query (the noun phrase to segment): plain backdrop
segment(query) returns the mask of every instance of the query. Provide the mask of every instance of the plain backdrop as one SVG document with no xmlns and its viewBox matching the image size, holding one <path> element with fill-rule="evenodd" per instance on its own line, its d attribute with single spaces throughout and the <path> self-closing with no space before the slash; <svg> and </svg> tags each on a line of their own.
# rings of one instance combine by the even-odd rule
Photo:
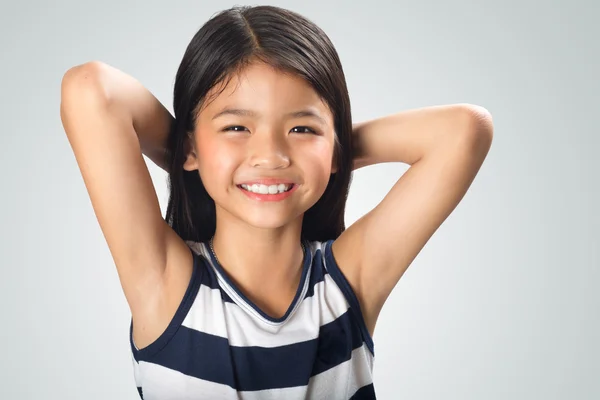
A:
<svg viewBox="0 0 600 400">
<path fill-rule="evenodd" d="M 2 2 L 0 8 L 1 233 L 0 322 L 0 399 L 136 399 L 128 337 L 130 316 L 115 267 L 99 227 L 59 116 L 61 78 L 68 68 L 92 60 L 102 60 L 136 77 L 172 111 L 172 90 L 176 71 L 190 38 L 214 13 L 237 4 L 271 4 L 297 11 L 323 27 L 335 45 L 343 63 L 356 122 L 408 109 L 439 104 L 466 103 L 481 105 L 492 113 L 495 127 L 493 147 L 465 198 L 429 241 L 392 292 L 380 315 L 375 332 L 375 389 L 380 399 L 600 399 L 600 250 L 599 130 L 597 120 L 600 113 L 599 2 L 583 1 L 286 1 L 263 3 L 231 3 L 224 1 L 43 1 Z M 347 226 L 374 207 L 409 166 L 391 163 L 356 170 L 347 205 Z M 167 196 L 166 174 L 146 158 L 165 215 Z"/>
</svg>

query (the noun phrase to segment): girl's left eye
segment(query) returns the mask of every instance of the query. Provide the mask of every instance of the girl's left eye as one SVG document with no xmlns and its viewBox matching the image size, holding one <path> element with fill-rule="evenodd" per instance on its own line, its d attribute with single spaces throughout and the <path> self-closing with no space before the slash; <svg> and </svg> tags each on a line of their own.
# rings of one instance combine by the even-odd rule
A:
<svg viewBox="0 0 600 400">
<path fill-rule="evenodd" d="M 312 129 L 306 126 L 298 126 L 291 129 L 293 130 L 298 128 L 303 129 L 309 130 L 307 131 L 309 132 L 297 132 L 300 133 L 311 133 L 315 134 L 316 132 Z"/>
</svg>

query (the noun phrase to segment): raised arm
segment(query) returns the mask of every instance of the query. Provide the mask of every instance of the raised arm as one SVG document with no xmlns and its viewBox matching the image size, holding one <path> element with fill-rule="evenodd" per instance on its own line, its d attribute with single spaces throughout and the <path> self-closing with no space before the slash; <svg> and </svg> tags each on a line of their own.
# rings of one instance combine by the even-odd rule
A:
<svg viewBox="0 0 600 400">
<path fill-rule="evenodd" d="M 372 210 L 346 229 L 334 243 L 332 249 L 335 257 L 358 297 L 369 330 L 372 335 L 377 317 L 385 301 L 399 280 L 430 238 L 463 198 L 481 166 L 490 148 L 493 135 L 492 117 L 483 107 L 467 104 L 453 104 L 408 110 L 355 125 L 354 130 L 354 169 L 385 162 L 401 162 L 411 165 L 381 202 Z"/>
<path fill-rule="evenodd" d="M 137 328 L 145 333 L 136 337 L 138 347 L 148 343 L 166 327 L 187 286 L 191 273 L 191 254 L 184 243 L 163 219 L 153 184 L 142 155 L 142 147 L 154 162 L 164 167 L 163 144 L 167 138 L 170 115 L 146 89 L 132 78 L 102 63 L 92 62 L 72 68 L 65 73 L 61 86 L 61 119 L 92 203 L 93 208 L 115 263 L 123 290 L 134 319 L 134 337 Z"/>
</svg>

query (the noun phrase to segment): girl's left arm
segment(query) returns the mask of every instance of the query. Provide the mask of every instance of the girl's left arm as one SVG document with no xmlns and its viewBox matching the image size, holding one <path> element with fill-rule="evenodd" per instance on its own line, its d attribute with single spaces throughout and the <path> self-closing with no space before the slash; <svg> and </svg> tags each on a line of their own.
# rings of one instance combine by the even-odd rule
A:
<svg viewBox="0 0 600 400">
<path fill-rule="evenodd" d="M 493 128 L 491 115 L 485 108 L 476 105 L 461 103 L 460 104 L 442 105 L 413 109 L 353 125 L 353 149 L 354 169 L 385 162 L 400 162 L 412 165 L 425 155 L 442 146 L 448 141 L 461 140 L 466 134 L 483 146 L 479 151 L 484 151 L 483 159 L 487 153 L 492 140 Z"/>
<path fill-rule="evenodd" d="M 401 162 L 411 165 L 378 205 L 349 227 L 334 242 L 332 248 L 335 259 L 357 294 L 368 329 L 372 334 L 377 317 L 385 301 L 400 278 L 433 234 L 460 202 L 479 170 L 490 148 L 493 135 L 492 115 L 483 107 L 462 103 L 413 109 L 354 125 L 353 134 L 354 169 L 383 162 Z"/>
</svg>

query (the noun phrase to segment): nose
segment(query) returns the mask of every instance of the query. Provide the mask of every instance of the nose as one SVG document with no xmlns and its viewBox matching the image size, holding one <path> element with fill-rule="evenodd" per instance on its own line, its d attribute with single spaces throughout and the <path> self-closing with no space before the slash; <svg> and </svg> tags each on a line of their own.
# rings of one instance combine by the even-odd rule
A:
<svg viewBox="0 0 600 400">
<path fill-rule="evenodd" d="M 249 142 L 250 166 L 268 169 L 275 169 L 286 168 L 290 163 L 289 150 L 288 145 L 284 136 L 275 132 L 265 131 L 255 134 Z"/>
</svg>

